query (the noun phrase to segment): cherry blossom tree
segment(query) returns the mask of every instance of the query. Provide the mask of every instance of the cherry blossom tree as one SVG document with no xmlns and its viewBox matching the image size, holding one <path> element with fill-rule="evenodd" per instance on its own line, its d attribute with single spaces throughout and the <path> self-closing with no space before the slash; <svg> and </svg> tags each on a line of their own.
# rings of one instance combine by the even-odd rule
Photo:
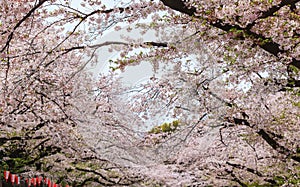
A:
<svg viewBox="0 0 300 187">
<path fill-rule="evenodd" d="M 65 179 L 74 185 L 159 185 L 180 186 L 185 185 L 248 186 L 299 185 L 300 144 L 298 133 L 300 129 L 299 102 L 300 71 L 299 42 L 300 3 L 296 0 L 238 1 L 160 0 L 120 1 L 111 7 L 100 0 L 86 0 L 75 6 L 71 1 L 41 0 L 22 0 L 18 1 L 1 1 L 0 40 L 1 65 L 0 82 L 0 152 L 1 166 L 26 175 L 40 174 L 54 176 L 60 181 Z M 134 89 L 124 87 L 115 73 L 119 70 L 126 71 L 126 66 L 135 66 L 144 61 L 151 63 L 155 71 L 165 66 L 171 70 L 161 76 L 153 76 L 149 81 Z M 129 25 L 128 32 L 134 25 L 144 33 L 149 29 L 157 31 L 157 39 L 151 42 L 124 36 L 125 41 L 115 41 L 97 42 L 105 30 L 112 28 L 119 30 L 122 24 Z M 100 75 L 96 82 L 85 69 L 88 64 L 99 63 L 97 49 L 107 45 L 121 53 L 118 59 L 112 59 L 114 72 L 108 75 Z M 154 124 L 154 119 L 163 115 L 169 120 L 162 124 Z M 148 130 L 144 126 L 150 121 L 152 127 Z M 150 23 L 143 22 L 150 17 Z"/>
<path fill-rule="evenodd" d="M 140 113 L 147 118 L 161 112 L 182 122 L 182 130 L 174 133 L 164 129 L 164 124 L 158 128 L 161 134 L 154 133 L 148 136 L 158 151 L 166 157 L 166 161 L 172 159 L 170 166 L 161 165 L 154 167 L 155 173 L 150 169 L 149 175 L 171 185 L 187 184 L 218 185 L 238 184 L 243 186 L 252 185 L 299 185 L 299 140 L 295 132 L 299 132 L 299 73 L 300 61 L 298 52 L 299 48 L 299 5 L 298 1 L 238 1 L 234 2 L 212 1 L 162 1 L 168 8 L 166 15 L 152 13 L 153 23 L 138 25 L 144 30 L 156 28 L 162 36 L 158 46 L 150 46 L 150 52 L 138 54 L 119 59 L 120 68 L 137 63 L 142 59 L 152 62 L 155 69 L 161 63 L 167 63 L 174 67 L 174 71 L 158 79 L 153 78 L 143 89 L 138 91 L 137 99 L 132 104 L 133 111 Z M 208 142 L 203 142 L 202 128 L 209 132 L 215 130 L 207 130 L 207 126 L 219 129 L 218 137 Z M 209 146 L 197 145 L 203 143 Z M 179 145 L 187 147 L 181 149 Z M 176 155 L 171 154 L 172 150 Z"/>
<path fill-rule="evenodd" d="M 1 53 L 0 116 L 0 148 L 1 169 L 7 169 L 15 173 L 22 173 L 26 176 L 45 175 L 59 181 L 66 180 L 71 184 L 81 186 L 91 181 L 104 185 L 121 184 L 130 184 L 140 179 L 124 169 L 113 162 L 97 155 L 91 146 L 87 145 L 77 127 L 90 125 L 89 115 L 97 112 L 98 116 L 107 117 L 106 121 L 94 120 L 92 125 L 111 124 L 116 121 L 109 119 L 109 111 L 105 110 L 111 106 L 104 99 L 99 99 L 96 106 L 94 88 L 96 87 L 88 73 L 83 70 L 86 65 L 92 61 L 97 48 L 111 43 L 105 43 L 93 45 L 89 42 L 91 35 L 83 28 L 85 24 L 93 27 L 97 24 L 103 23 L 94 34 L 101 34 L 114 20 L 106 15 L 114 10 L 108 10 L 107 13 L 99 11 L 86 12 L 72 8 L 68 1 L 63 2 L 57 1 L 27 1 L 0 1 L 1 17 L 0 26 L 1 40 L 0 49 Z M 105 83 L 106 78 L 103 76 L 99 81 Z M 101 110 L 97 111 L 100 106 Z"/>
</svg>

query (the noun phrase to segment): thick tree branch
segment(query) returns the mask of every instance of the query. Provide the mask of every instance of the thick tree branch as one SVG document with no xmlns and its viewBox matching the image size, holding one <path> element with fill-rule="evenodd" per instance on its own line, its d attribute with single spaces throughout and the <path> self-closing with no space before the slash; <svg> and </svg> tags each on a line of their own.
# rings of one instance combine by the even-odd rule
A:
<svg viewBox="0 0 300 187">
<path fill-rule="evenodd" d="M 0 51 L 0 53 L 4 52 L 5 50 L 9 45 L 9 44 L 13 37 L 14 33 L 15 30 L 19 27 L 20 27 L 23 22 L 28 18 L 40 7 L 48 0 L 40 0 L 38 4 L 31 9 L 19 22 L 15 25 L 12 31 L 9 35 L 5 45 Z"/>
<path fill-rule="evenodd" d="M 162 1 L 164 5 L 170 7 L 170 8 L 178 11 L 182 13 L 184 13 L 190 16 L 193 16 L 196 12 L 196 8 L 194 7 L 188 7 L 186 6 L 184 1 L 180 0 L 161 0 L 161 3 Z"/>
<path fill-rule="evenodd" d="M 17 136 L 16 136 L 9 138 L 5 137 L 1 137 L 0 140 L 0 146 L 1 146 L 7 142 L 10 141 L 18 140 L 18 141 L 22 140 L 23 137 Z"/>
<path fill-rule="evenodd" d="M 277 57 L 278 57 L 280 53 L 283 53 L 288 52 L 281 49 L 279 44 L 275 42 L 270 38 L 265 37 L 261 34 L 258 34 L 251 31 L 251 28 L 255 25 L 255 21 L 254 21 L 244 28 L 238 25 L 233 25 L 228 23 L 224 23 L 224 21 L 219 19 L 213 21 L 207 20 L 206 20 L 211 26 L 215 27 L 227 32 L 233 29 L 244 31 L 253 42 L 253 43 L 269 53 Z M 166 6 L 172 9 L 188 15 L 190 16 L 199 17 L 196 14 L 197 9 L 194 7 L 187 7 L 184 2 L 183 0 L 161 0 L 162 3 Z M 262 13 L 260 17 L 257 18 L 260 19 L 265 18 L 272 15 L 276 12 L 282 7 L 288 5 L 292 5 L 300 1 L 298 0 L 283 0 L 280 4 L 273 6 L 267 10 L 263 12 Z M 300 69 L 300 60 L 293 58 L 291 64 Z M 265 42 L 260 42 L 260 40 L 264 41 Z"/>
<path fill-rule="evenodd" d="M 255 25 L 255 21 L 259 19 L 263 19 L 274 15 L 274 13 L 275 13 L 283 7 L 287 5 L 294 6 L 295 6 L 296 3 L 300 1 L 300 0 L 282 0 L 279 4 L 275 5 L 264 11 L 260 12 L 260 16 L 254 21 L 252 23 L 248 24 L 246 28 L 249 29 L 250 29 Z"/>
<path fill-rule="evenodd" d="M 300 156 L 295 153 L 287 148 L 279 144 L 274 138 L 269 135 L 275 133 L 267 132 L 263 129 L 260 129 L 256 131 L 257 134 L 275 150 L 279 153 L 284 155 L 294 160 L 295 161 L 300 162 Z M 244 119 L 234 118 L 233 117 L 233 122 L 238 125 L 245 125 L 251 128 L 253 128 L 252 127 L 248 121 Z"/>
<path fill-rule="evenodd" d="M 235 168 L 242 169 L 254 174 L 255 174 L 260 177 L 264 176 L 261 174 L 263 173 L 261 173 L 258 171 L 254 169 L 250 168 L 247 167 L 240 164 L 237 164 L 226 161 L 228 162 L 225 163 Z"/>
<path fill-rule="evenodd" d="M 95 170 L 83 168 L 77 167 L 75 167 L 76 170 L 81 171 L 88 173 L 92 173 L 96 175 L 97 176 L 98 176 L 104 180 L 106 182 L 101 182 L 98 177 L 97 180 L 93 179 L 95 180 L 91 180 L 89 181 L 94 181 L 103 185 L 112 186 L 118 184 L 118 182 L 114 181 L 109 178 L 109 176 L 105 176 L 105 174 L 103 174 Z"/>
</svg>

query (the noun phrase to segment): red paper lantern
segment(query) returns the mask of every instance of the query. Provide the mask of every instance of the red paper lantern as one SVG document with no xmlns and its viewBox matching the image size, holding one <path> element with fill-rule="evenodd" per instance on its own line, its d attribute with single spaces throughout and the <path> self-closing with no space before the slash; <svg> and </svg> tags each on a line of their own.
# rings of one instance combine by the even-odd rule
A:
<svg viewBox="0 0 300 187">
<path fill-rule="evenodd" d="M 12 174 L 11 173 L 10 178 L 11 183 L 15 184 L 13 183 L 15 183 L 16 174 Z"/>
<path fill-rule="evenodd" d="M 32 178 L 32 182 L 35 187 L 37 184 L 37 179 L 36 178 Z"/>
<path fill-rule="evenodd" d="M 43 179 L 42 177 L 37 177 L 36 179 L 39 186 L 40 186 Z"/>
<path fill-rule="evenodd" d="M 48 187 L 51 187 L 51 182 L 49 178 L 47 182 Z"/>
<path fill-rule="evenodd" d="M 10 175 L 10 172 L 8 171 L 4 171 L 4 177 L 6 181 L 7 183 Z"/>
<path fill-rule="evenodd" d="M 19 176 L 15 176 L 15 178 L 16 184 L 20 184 L 20 177 Z"/>
</svg>

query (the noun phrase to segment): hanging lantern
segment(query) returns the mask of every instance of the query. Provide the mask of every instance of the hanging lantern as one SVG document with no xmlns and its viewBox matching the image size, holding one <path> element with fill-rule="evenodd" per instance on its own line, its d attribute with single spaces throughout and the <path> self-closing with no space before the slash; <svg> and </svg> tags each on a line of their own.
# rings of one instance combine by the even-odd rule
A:
<svg viewBox="0 0 300 187">
<path fill-rule="evenodd" d="M 16 174 L 11 174 L 10 177 L 10 181 L 13 185 L 15 182 Z"/>
<path fill-rule="evenodd" d="M 36 180 L 37 180 L 38 186 L 40 186 L 42 182 L 43 178 L 44 177 L 37 177 Z"/>
<path fill-rule="evenodd" d="M 19 176 L 15 176 L 15 180 L 17 185 L 20 185 L 20 177 Z"/>
<path fill-rule="evenodd" d="M 4 177 L 6 181 L 7 183 L 10 175 L 10 172 L 8 171 L 4 171 Z"/>
</svg>

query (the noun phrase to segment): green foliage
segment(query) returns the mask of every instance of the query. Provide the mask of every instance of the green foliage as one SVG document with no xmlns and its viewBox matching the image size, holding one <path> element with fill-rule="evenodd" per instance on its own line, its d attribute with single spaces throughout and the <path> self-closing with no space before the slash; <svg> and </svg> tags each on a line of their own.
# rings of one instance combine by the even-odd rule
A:
<svg viewBox="0 0 300 187">
<path fill-rule="evenodd" d="M 32 163 L 33 159 L 28 155 L 18 140 L 17 141 L 11 140 L 13 141 L 9 141 L 5 144 L 1 146 L 4 151 L 0 152 L 0 169 L 3 169 L 8 170 L 14 173 L 21 173 L 24 171 L 24 167 L 28 165 L 30 163 Z M 9 134 L 6 135 L 9 137 L 14 137 L 19 135 L 15 132 L 13 132 Z M 3 160 L 3 157 L 5 157 L 8 159 Z"/>
<path fill-rule="evenodd" d="M 300 102 L 293 102 L 293 105 L 299 108 L 300 108 Z"/>
<path fill-rule="evenodd" d="M 299 74 L 300 73 L 300 69 L 299 69 L 295 66 L 294 65 L 290 65 L 289 67 L 291 70 L 292 71 L 297 74 Z"/>
<path fill-rule="evenodd" d="M 294 175 L 288 174 L 285 176 L 286 175 L 280 176 L 274 176 L 272 180 L 271 179 L 272 183 L 263 183 L 263 184 L 258 182 L 248 183 L 246 183 L 246 186 L 249 187 L 279 187 L 284 185 L 293 186 L 298 186 L 300 185 L 300 181 L 299 174 L 298 175 L 292 174 Z"/>
<path fill-rule="evenodd" d="M 154 28 L 158 26 L 159 25 L 155 22 L 151 22 L 149 26 L 150 28 Z"/>
<path fill-rule="evenodd" d="M 165 123 L 161 125 L 161 131 L 164 132 L 168 132 L 172 130 L 171 127 L 172 126 L 168 123 Z"/>
<path fill-rule="evenodd" d="M 300 89 L 298 88 L 291 88 L 287 87 L 286 90 L 288 92 L 289 92 L 293 95 L 300 97 Z"/>
<path fill-rule="evenodd" d="M 282 177 L 280 176 L 275 176 L 274 178 L 274 182 L 275 181 L 277 185 L 283 185 L 285 181 L 286 180 Z"/>
<path fill-rule="evenodd" d="M 166 122 L 159 126 L 154 127 L 148 132 L 153 134 L 164 133 L 168 133 L 166 132 L 170 133 L 175 131 L 180 125 L 180 124 L 179 120 L 174 120 L 174 121 L 170 123 L 166 123 Z"/>
<path fill-rule="evenodd" d="M 258 41 L 260 45 L 267 45 L 265 44 L 273 42 L 271 38 L 264 38 L 266 39 L 262 38 L 259 38 Z"/>
<path fill-rule="evenodd" d="M 12 172 L 13 173 L 20 173 L 24 172 L 24 167 L 32 160 L 28 160 L 28 158 L 10 158 L 10 159 L 4 162 L 5 161 L 2 161 L 0 167 L 6 170 L 8 170 Z"/>
<path fill-rule="evenodd" d="M 231 28 L 228 32 L 228 33 L 232 33 L 233 35 L 233 39 L 239 40 L 245 38 L 249 36 L 249 34 L 248 34 L 242 29 L 235 28 Z"/>
<path fill-rule="evenodd" d="M 172 123 L 172 124 L 176 129 L 179 125 L 179 120 L 174 120 Z"/>
<path fill-rule="evenodd" d="M 2 170 L 9 170 L 9 165 L 8 167 L 7 163 L 2 160 L 0 160 L 0 168 L 1 172 L 0 173 L 0 177 L 3 177 L 3 173 Z"/>
</svg>

